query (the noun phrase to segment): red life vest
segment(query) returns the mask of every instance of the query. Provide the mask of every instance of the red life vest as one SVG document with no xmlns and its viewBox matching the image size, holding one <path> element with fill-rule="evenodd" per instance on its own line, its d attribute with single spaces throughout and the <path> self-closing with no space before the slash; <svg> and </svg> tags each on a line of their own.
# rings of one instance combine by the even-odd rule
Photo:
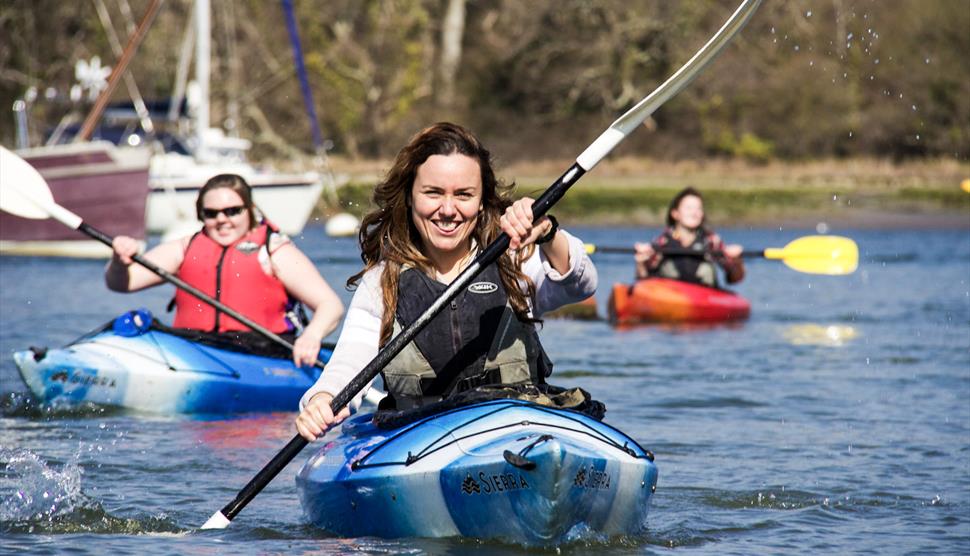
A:
<svg viewBox="0 0 970 556">
<path fill-rule="evenodd" d="M 290 327 L 285 316 L 288 307 L 289 297 L 282 283 L 275 276 L 267 275 L 259 261 L 260 254 L 268 256 L 267 242 L 272 229 L 266 224 L 262 224 L 229 246 L 222 246 L 201 232 L 194 235 L 185 251 L 183 261 L 177 273 L 179 278 L 273 332 L 280 333 L 288 331 Z M 220 332 L 250 330 L 247 326 L 179 288 L 175 296 L 176 315 L 173 323 L 174 327 Z"/>
</svg>

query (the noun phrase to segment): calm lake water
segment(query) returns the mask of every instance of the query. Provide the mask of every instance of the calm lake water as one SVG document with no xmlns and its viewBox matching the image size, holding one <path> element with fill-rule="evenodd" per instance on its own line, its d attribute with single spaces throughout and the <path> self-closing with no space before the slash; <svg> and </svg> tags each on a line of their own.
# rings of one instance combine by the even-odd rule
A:
<svg viewBox="0 0 970 556">
<path fill-rule="evenodd" d="M 699 329 L 644 327 L 616 332 L 603 322 L 547 321 L 541 337 L 555 364 L 554 384 L 584 387 L 608 405 L 607 420 L 656 453 L 660 476 L 646 535 L 640 538 L 559 547 L 565 553 L 631 554 L 682 553 L 747 554 L 780 553 L 970 554 L 970 233 L 966 229 L 934 231 L 831 231 L 857 240 L 862 255 L 859 271 L 847 277 L 801 275 L 776 261 L 752 261 L 738 291 L 752 301 L 752 318 L 740 326 Z M 9 354 L 30 345 L 60 346 L 128 309 L 144 306 L 161 316 L 172 293 L 170 286 L 131 295 L 108 293 L 101 280 L 103 262 L 4 257 L 0 261 L 0 551 L 9 552 L 92 554 L 517 554 L 537 550 L 464 539 L 339 539 L 306 524 L 296 494 L 293 475 L 310 453 L 302 454 L 224 530 L 199 532 L 195 529 L 230 500 L 294 433 L 291 414 L 202 417 L 153 415 L 94 409 L 64 412 L 31 404 Z M 328 239 L 317 226 L 296 240 L 337 287 L 357 266 L 328 259 L 354 255 L 354 241 Z M 721 230 L 724 237 L 752 248 L 777 247 L 813 231 L 792 229 Z M 632 278 L 632 264 L 626 256 L 598 255 L 601 315 L 612 283 Z M 577 236 L 606 246 L 654 236 L 654 229 L 576 229 Z"/>
</svg>

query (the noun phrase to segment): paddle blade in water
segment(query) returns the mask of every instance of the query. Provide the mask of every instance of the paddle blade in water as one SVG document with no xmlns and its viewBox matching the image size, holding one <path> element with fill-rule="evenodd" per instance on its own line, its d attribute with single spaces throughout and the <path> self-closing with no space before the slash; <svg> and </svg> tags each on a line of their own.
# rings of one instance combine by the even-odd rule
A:
<svg viewBox="0 0 970 556">
<path fill-rule="evenodd" d="M 227 528 L 231 521 L 225 517 L 221 511 L 214 513 L 201 528 L 202 530 L 213 529 L 223 529 Z"/>
<path fill-rule="evenodd" d="M 767 259 L 781 259 L 787 266 L 801 272 L 817 274 L 838 275 L 850 274 L 855 271 L 858 265 L 858 249 L 856 243 L 848 238 L 837 236 L 809 236 L 792 241 L 782 249 L 766 249 L 764 255 Z"/>
<path fill-rule="evenodd" d="M 50 213 L 42 207 L 47 204 L 53 204 L 54 200 L 45 180 L 35 168 L 14 153 L 4 147 L 0 146 L 0 210 L 25 218 L 34 219 L 49 219 Z"/>
</svg>

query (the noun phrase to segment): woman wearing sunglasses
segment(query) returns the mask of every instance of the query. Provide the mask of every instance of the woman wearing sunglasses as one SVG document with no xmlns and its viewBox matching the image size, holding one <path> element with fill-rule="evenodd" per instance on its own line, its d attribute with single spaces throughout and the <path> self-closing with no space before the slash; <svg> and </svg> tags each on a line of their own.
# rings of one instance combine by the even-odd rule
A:
<svg viewBox="0 0 970 556">
<path fill-rule="evenodd" d="M 203 229 L 192 236 L 160 244 L 144 254 L 145 258 L 276 334 L 293 333 L 300 326 L 289 316 L 296 301 L 301 302 L 313 311 L 313 316 L 294 343 L 293 360 L 298 365 L 312 366 L 317 359 L 322 339 L 336 328 L 343 314 L 343 306 L 339 298 L 310 261 L 291 241 L 267 221 L 258 222 L 250 187 L 241 176 L 222 173 L 210 179 L 200 190 L 196 202 L 197 215 L 203 224 Z M 110 290 L 121 292 L 134 292 L 160 284 L 163 279 L 140 265 L 132 264 L 140 244 L 132 238 L 118 235 L 113 242 L 114 254 L 105 271 L 105 279 Z M 223 333 L 249 330 L 245 325 L 182 290 L 177 290 L 174 301 L 176 310 L 173 327 Z"/>
</svg>

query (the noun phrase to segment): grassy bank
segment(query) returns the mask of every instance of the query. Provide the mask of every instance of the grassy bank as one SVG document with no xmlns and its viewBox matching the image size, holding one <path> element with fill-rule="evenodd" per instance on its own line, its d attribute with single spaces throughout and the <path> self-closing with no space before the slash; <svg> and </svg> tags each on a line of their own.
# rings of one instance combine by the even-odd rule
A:
<svg viewBox="0 0 970 556">
<path fill-rule="evenodd" d="M 557 205 L 554 213 L 572 223 L 607 225 L 661 225 L 669 199 L 686 184 L 699 188 L 705 196 L 709 219 L 718 226 L 813 225 L 818 222 L 863 227 L 919 226 L 932 227 L 970 227 L 970 195 L 960 188 L 961 180 L 970 178 L 970 164 L 944 160 L 897 164 L 873 160 L 854 160 L 756 165 L 724 160 L 673 162 L 623 158 L 604 162 L 581 180 Z M 372 188 L 390 163 L 386 161 L 354 162 L 335 160 L 334 170 L 348 179 L 338 192 L 341 207 L 359 215 L 369 209 Z M 571 164 L 566 160 L 498 167 L 501 178 L 516 182 L 518 194 L 537 195 Z M 325 214 L 333 210 L 321 202 L 318 211 Z"/>
</svg>

